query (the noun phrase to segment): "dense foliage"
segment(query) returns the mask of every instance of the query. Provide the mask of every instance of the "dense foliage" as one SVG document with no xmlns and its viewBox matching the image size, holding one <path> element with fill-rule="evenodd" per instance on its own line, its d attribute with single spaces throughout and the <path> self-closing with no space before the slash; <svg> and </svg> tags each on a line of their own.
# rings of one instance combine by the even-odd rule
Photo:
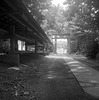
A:
<svg viewBox="0 0 99 100">
<path fill-rule="evenodd" d="M 52 5 L 52 0 L 22 0 L 23 2 L 26 6 L 29 11 L 32 15 L 38 22 L 47 34 L 50 36 L 53 35 L 50 33 L 61 34 L 65 34 L 70 33 L 73 39 L 74 37 L 75 41 L 77 41 L 77 44 L 76 49 L 71 48 L 71 53 L 77 52 L 82 53 L 89 58 L 95 58 L 99 50 L 99 14 L 99 0 L 65 0 L 64 4 L 65 6 L 65 8 L 63 8 L 59 5 L 55 6 L 56 5 Z M 76 42 L 74 42 L 73 43 L 74 46 Z"/>
<path fill-rule="evenodd" d="M 77 42 L 77 48 L 76 50 L 72 48 L 71 49 L 71 53 L 73 52 L 77 52 L 82 53 L 88 57 L 89 58 L 95 58 L 98 52 L 99 43 L 98 45 L 99 39 L 99 9 L 98 4 L 99 6 L 99 0 L 65 0 L 64 5 L 67 7 L 64 9 L 59 6 L 60 5 L 54 6 L 51 3 L 52 0 L 34 0 L 36 1 L 30 0 L 23 0 L 28 9 L 36 20 L 40 23 L 42 22 L 41 26 L 47 33 L 64 34 L 69 33 L 71 34 L 73 38 L 75 38 Z M 75 43 L 73 42 L 74 44 L 72 45 L 75 45 Z"/>
<path fill-rule="evenodd" d="M 67 5 L 68 3 L 68 8 L 65 12 L 64 10 L 64 16 L 67 17 L 68 21 L 70 22 L 70 26 L 73 32 L 73 36 L 76 37 L 76 38 L 78 42 L 77 47 L 78 47 L 76 52 L 78 52 L 82 53 L 88 57 L 88 58 L 92 58 L 92 59 L 96 58 L 96 56 L 99 50 L 98 48 L 99 46 L 98 42 L 99 42 L 98 40 L 99 36 L 98 37 L 99 33 L 99 6 L 98 8 L 99 1 L 97 0 L 69 0 L 64 4 Z M 69 13 L 66 16 L 66 14 L 68 11 Z"/>
<path fill-rule="evenodd" d="M 42 12 L 44 10 L 50 8 L 51 2 L 51 0 L 22 0 L 23 2 L 26 6 L 29 11 L 33 17 L 34 19 L 35 17 L 36 22 L 37 20 L 40 25 L 42 22 L 45 18 L 45 17 Z"/>
</svg>

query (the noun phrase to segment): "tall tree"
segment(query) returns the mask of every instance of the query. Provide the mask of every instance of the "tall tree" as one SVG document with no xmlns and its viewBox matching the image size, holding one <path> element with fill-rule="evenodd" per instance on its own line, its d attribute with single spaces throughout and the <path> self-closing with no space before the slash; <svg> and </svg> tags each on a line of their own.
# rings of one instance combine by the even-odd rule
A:
<svg viewBox="0 0 99 100">
<path fill-rule="evenodd" d="M 77 37 L 79 46 L 78 45 L 79 49 L 81 46 L 81 51 L 83 50 L 85 54 L 91 57 L 93 57 L 94 54 L 94 59 L 98 51 L 98 44 L 96 40 L 97 40 L 99 29 L 99 20 L 98 22 L 99 18 L 98 19 L 99 15 L 99 7 L 96 5 L 99 4 L 99 1 L 97 0 L 72 0 L 68 1 L 68 0 L 64 3 L 67 5 L 68 5 L 68 9 L 64 12 L 64 16 L 67 17 L 68 20 L 70 22 L 70 26 L 74 33 L 74 37 L 75 36 Z M 69 11 L 68 16 L 65 15 L 67 14 L 65 14 L 68 10 L 68 13 Z"/>
<path fill-rule="evenodd" d="M 35 21 L 36 19 L 38 23 L 41 24 L 42 22 L 45 18 L 45 17 L 42 12 L 43 10 L 48 9 L 50 8 L 51 2 L 53 0 L 22 0 L 23 2 L 26 6 L 30 13 L 32 14 L 33 18 L 35 18 Z"/>
<path fill-rule="evenodd" d="M 59 6 L 53 6 L 49 9 L 44 11 L 44 14 L 46 17 L 42 26 L 43 27 L 45 31 L 54 30 L 54 32 L 56 32 L 58 34 L 64 34 L 69 33 L 69 29 L 68 22 L 66 22 L 66 19 L 63 15 L 63 9 Z"/>
</svg>

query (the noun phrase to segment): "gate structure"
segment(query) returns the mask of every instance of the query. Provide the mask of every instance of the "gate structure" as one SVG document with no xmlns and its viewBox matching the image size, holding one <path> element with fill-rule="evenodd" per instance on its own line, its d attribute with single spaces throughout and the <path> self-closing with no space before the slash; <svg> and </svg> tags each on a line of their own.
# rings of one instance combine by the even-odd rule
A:
<svg viewBox="0 0 99 100">
<path fill-rule="evenodd" d="M 67 53 L 70 54 L 71 53 L 71 49 L 73 45 L 74 41 L 76 46 L 77 46 L 77 41 L 69 34 L 71 33 L 67 33 L 65 34 L 53 34 L 49 35 L 48 33 L 48 36 L 53 40 L 54 39 L 55 40 L 54 49 L 54 53 L 57 53 L 57 39 L 67 39 Z M 53 41 L 52 40 L 52 42 L 53 42 Z"/>
</svg>

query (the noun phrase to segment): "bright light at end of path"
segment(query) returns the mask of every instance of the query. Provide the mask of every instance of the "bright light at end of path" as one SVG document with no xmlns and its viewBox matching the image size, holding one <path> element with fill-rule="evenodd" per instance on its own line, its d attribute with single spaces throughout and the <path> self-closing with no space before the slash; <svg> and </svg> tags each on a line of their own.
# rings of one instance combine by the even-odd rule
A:
<svg viewBox="0 0 99 100">
<path fill-rule="evenodd" d="M 61 56 L 57 55 L 48 55 L 50 56 L 46 56 L 44 57 L 49 58 L 60 59 L 69 59 L 69 57 L 60 55 Z"/>
<path fill-rule="evenodd" d="M 65 0 L 52 0 L 52 4 L 58 6 L 56 5 L 65 6 L 63 4 Z"/>
</svg>

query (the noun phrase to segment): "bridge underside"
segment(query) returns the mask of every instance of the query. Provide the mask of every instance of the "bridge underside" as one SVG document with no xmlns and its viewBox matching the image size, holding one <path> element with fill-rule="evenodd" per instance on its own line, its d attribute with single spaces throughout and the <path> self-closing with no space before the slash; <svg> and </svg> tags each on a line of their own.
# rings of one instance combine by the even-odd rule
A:
<svg viewBox="0 0 99 100">
<path fill-rule="evenodd" d="M 2 0 L 2 2 L 0 4 L 0 62 L 5 62 L 4 58 L 5 59 L 6 59 L 7 64 L 9 62 L 16 64 L 19 64 L 20 60 L 19 59 L 20 54 L 27 53 L 39 53 L 37 52 L 44 54 L 45 52 L 50 51 L 51 46 L 52 48 L 52 44 L 51 42 L 45 33 L 40 26 L 30 14 L 21 0 Z M 6 47 L 3 46 L 6 44 Z M 43 52 L 38 52 L 40 51 L 42 51 Z"/>
</svg>

